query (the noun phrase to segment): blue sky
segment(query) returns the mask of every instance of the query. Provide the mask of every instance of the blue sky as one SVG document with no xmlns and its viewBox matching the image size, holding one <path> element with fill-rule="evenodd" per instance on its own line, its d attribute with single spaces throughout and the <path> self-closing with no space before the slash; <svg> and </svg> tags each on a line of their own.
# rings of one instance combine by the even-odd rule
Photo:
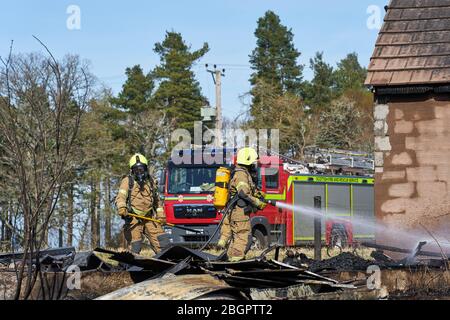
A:
<svg viewBox="0 0 450 320">
<path fill-rule="evenodd" d="M 14 1 L 3 1 L 0 13 L 0 56 L 8 54 L 9 42 L 14 39 L 14 52 L 29 52 L 43 50 L 31 35 L 38 36 L 58 58 L 67 53 L 78 54 L 83 58 L 91 61 L 93 73 L 116 93 L 120 90 L 125 78 L 124 73 L 125 67 L 140 64 L 147 72 L 159 62 L 159 58 L 153 51 L 154 43 L 162 40 L 166 30 L 179 31 L 194 50 L 207 41 L 211 51 L 193 68 L 206 96 L 214 105 L 214 86 L 210 75 L 205 71 L 204 63 L 215 64 L 226 69 L 226 75 L 223 80 L 222 97 L 224 115 L 231 118 L 244 109 L 239 96 L 250 90 L 248 79 L 251 72 L 248 56 L 256 45 L 254 34 L 257 20 L 268 10 L 272 10 L 280 16 L 282 23 L 292 29 L 296 48 L 302 53 L 299 62 L 306 65 L 304 74 L 306 79 L 310 79 L 312 75 L 308 67 L 310 58 L 318 51 L 324 51 L 324 58 L 333 65 L 348 53 L 357 51 L 361 63 L 367 66 L 379 30 L 367 28 L 368 15 L 367 10 L 370 5 L 378 5 L 382 10 L 389 0 L 310 0 L 193 0 L 189 1 L 173 0 L 158 1 L 130 0 L 126 1 L 108 0 L 47 0 L 31 1 L 18 0 Z M 78 5 L 81 11 L 81 30 L 70 30 L 65 26 L 69 15 L 66 11 L 69 5 Z"/>
</svg>

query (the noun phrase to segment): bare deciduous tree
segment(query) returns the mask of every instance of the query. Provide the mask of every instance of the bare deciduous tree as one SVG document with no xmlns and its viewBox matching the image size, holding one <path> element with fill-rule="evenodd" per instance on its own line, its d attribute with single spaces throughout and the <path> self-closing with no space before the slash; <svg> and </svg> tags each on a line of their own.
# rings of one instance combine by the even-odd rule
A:
<svg viewBox="0 0 450 320">
<path fill-rule="evenodd" d="M 90 97 L 93 78 L 87 71 L 87 65 L 76 56 L 67 56 L 61 61 L 56 60 L 46 46 L 36 38 L 46 50 L 47 55 L 40 54 L 12 55 L 12 50 L 7 58 L 2 60 L 0 83 L 0 128 L 2 139 L 2 153 L 0 157 L 2 164 L 8 166 L 10 173 L 8 180 L 18 191 L 18 202 L 20 207 L 23 235 L 22 248 L 24 252 L 23 258 L 17 269 L 17 288 L 15 298 L 28 298 L 38 276 L 39 265 L 34 266 L 33 261 L 47 241 L 49 223 L 69 173 L 73 168 L 72 156 L 74 142 L 79 130 L 81 116 L 87 105 Z"/>
<path fill-rule="evenodd" d="M 129 124 L 132 129 L 130 131 L 131 139 L 135 144 L 135 152 L 141 152 L 149 158 L 151 165 L 150 170 L 154 170 L 156 165 L 161 164 L 162 161 L 166 156 L 169 149 L 170 134 L 174 126 L 172 122 L 167 118 L 167 114 L 161 111 L 149 110 L 136 115 L 130 115 L 128 121 Z"/>
</svg>

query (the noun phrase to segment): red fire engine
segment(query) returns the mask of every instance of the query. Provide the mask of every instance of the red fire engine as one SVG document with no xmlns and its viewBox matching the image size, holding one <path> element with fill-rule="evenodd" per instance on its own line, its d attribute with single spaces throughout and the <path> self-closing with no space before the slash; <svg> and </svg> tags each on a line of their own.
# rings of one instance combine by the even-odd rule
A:
<svg viewBox="0 0 450 320">
<path fill-rule="evenodd" d="M 370 240 L 374 238 L 374 232 L 370 226 L 374 216 L 374 198 L 373 189 L 374 179 L 369 175 L 341 175 L 319 174 L 306 165 L 284 160 L 281 156 L 262 156 L 258 168 L 258 186 L 266 195 L 266 200 L 273 200 L 287 204 L 283 209 L 269 205 L 263 210 L 251 215 L 251 221 L 254 247 L 263 248 L 270 244 L 276 243 L 286 246 L 304 245 L 313 242 L 314 218 L 309 212 L 314 207 L 323 212 L 322 227 L 322 240 L 328 245 L 349 245 L 358 240 Z M 182 150 L 193 161 L 177 164 L 171 158 L 164 172 L 164 203 L 167 222 L 197 230 L 197 233 L 175 228 L 165 228 L 172 243 L 194 246 L 200 246 L 213 235 L 222 217 L 222 213 L 216 210 L 213 204 L 213 198 L 216 170 L 222 166 L 232 166 L 235 153 L 221 151 L 216 154 L 223 162 L 207 164 L 211 161 L 200 161 L 201 157 L 195 156 L 193 150 Z M 368 221 L 367 225 L 351 223 L 357 221 Z M 218 239 L 218 232 L 210 242 L 215 243 Z M 350 163 L 355 163 L 353 158 Z"/>
</svg>

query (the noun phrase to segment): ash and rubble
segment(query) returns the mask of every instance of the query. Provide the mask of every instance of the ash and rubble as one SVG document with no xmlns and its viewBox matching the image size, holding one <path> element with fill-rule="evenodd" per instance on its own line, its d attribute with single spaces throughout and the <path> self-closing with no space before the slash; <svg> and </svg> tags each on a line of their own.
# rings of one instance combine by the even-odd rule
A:
<svg viewBox="0 0 450 320">
<path fill-rule="evenodd" d="M 302 266 L 306 266 L 308 270 L 313 272 L 330 271 L 343 271 L 356 270 L 361 271 L 366 270 L 369 266 L 380 263 L 380 261 L 367 260 L 349 252 L 343 252 L 333 257 L 319 261 L 309 258 L 303 253 L 288 252 L 287 256 L 282 262 L 299 267 Z M 381 263 L 384 265 L 384 262 Z"/>
<path fill-rule="evenodd" d="M 312 259 L 308 257 L 304 253 L 293 250 L 287 250 L 285 259 L 282 261 L 287 264 L 299 267 L 304 267 L 313 272 L 328 272 L 333 271 L 337 272 L 352 271 L 365 271 L 371 266 L 375 265 L 382 269 L 416 268 L 425 266 L 428 267 L 445 269 L 448 264 L 448 255 L 440 253 L 425 251 L 421 250 L 427 242 L 422 241 L 412 250 L 368 243 L 363 243 L 364 247 L 375 249 L 370 255 L 372 259 L 369 260 L 359 256 L 356 252 L 342 252 L 337 255 L 327 259 L 319 260 Z M 404 257 L 396 260 L 389 256 L 386 251 L 404 254 Z"/>
<path fill-rule="evenodd" d="M 448 258 L 437 259 L 437 255 L 433 253 L 433 259 L 420 259 L 419 256 L 424 254 L 421 249 L 409 251 L 405 249 L 389 248 L 393 250 L 410 252 L 405 259 L 399 260 L 391 259 L 379 246 L 372 254 L 373 260 L 367 260 L 349 252 L 343 252 L 336 256 L 319 261 L 309 258 L 301 252 L 288 250 L 286 257 L 282 262 L 278 261 L 279 248 L 275 248 L 276 252 L 274 259 L 268 259 L 267 254 L 271 249 L 264 252 L 257 258 L 235 262 L 224 262 L 219 256 L 179 246 L 172 246 L 150 258 L 135 255 L 129 252 L 119 252 L 98 248 L 89 252 L 76 252 L 74 248 L 58 248 L 41 251 L 39 255 L 33 257 L 33 268 L 38 268 L 41 274 L 31 295 L 30 299 L 162 299 L 166 300 L 177 299 L 336 299 L 373 299 L 388 298 L 390 292 L 415 290 L 406 284 L 418 281 L 409 278 L 413 268 L 417 274 L 421 267 L 432 268 L 438 275 L 442 272 L 444 279 L 437 281 L 436 286 L 446 284 L 448 289 L 450 281 L 448 274 Z M 9 288 L 0 293 L 0 299 L 12 299 L 16 275 L 13 265 L 24 257 L 21 253 L 0 254 L 0 287 Z M 400 287 L 398 281 L 389 288 L 367 289 L 365 283 L 367 267 L 377 264 L 383 271 L 384 281 L 401 276 L 405 279 L 405 287 Z M 69 289 L 66 281 L 74 265 L 80 272 L 81 288 Z"/>
<path fill-rule="evenodd" d="M 90 252 L 75 253 L 74 248 L 64 248 L 42 251 L 38 257 L 33 257 L 34 267 L 39 266 L 40 271 L 52 280 L 43 282 L 39 280 L 32 299 L 96 299 L 194 299 L 211 296 L 222 297 L 233 297 L 237 299 L 252 299 L 252 294 L 256 294 L 257 290 L 285 289 L 291 287 L 301 287 L 300 291 L 319 293 L 354 288 L 348 284 L 341 284 L 337 281 L 311 272 L 305 269 L 286 264 L 263 256 L 253 259 L 236 262 L 222 262 L 218 256 L 180 246 L 171 246 L 150 259 L 127 252 L 119 252 L 98 248 Z M 4 265 L 0 278 L 0 282 L 9 276 L 9 283 L 13 283 L 12 279 L 15 275 L 12 265 L 21 258 L 23 254 L 0 254 L 0 265 Z M 69 290 L 63 279 L 67 278 L 68 267 L 78 267 L 81 273 L 81 290 Z M 288 298 L 287 289 L 284 294 L 280 291 L 271 295 L 278 298 Z M 114 281 L 107 282 L 107 279 L 116 277 Z"/>
</svg>

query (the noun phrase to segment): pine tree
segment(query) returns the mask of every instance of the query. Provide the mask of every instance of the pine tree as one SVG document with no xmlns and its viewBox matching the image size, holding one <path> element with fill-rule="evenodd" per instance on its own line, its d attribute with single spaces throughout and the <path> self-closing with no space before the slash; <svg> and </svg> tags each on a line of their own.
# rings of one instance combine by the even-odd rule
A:
<svg viewBox="0 0 450 320">
<path fill-rule="evenodd" d="M 250 56 L 250 62 L 254 72 L 251 76 L 250 81 L 252 85 L 256 84 L 258 80 L 262 80 L 272 86 L 274 86 L 279 94 L 287 92 L 294 93 L 298 93 L 301 86 L 303 67 L 296 62 L 301 53 L 294 47 L 292 31 L 282 24 L 278 15 L 271 11 L 267 11 L 264 16 L 259 19 L 257 28 L 254 34 L 257 39 L 257 46 Z M 254 97 L 256 101 L 259 98 Z"/>
<path fill-rule="evenodd" d="M 353 89 L 366 90 L 364 86 L 364 82 L 367 74 L 367 69 L 362 67 L 358 61 L 358 57 L 356 53 L 349 53 L 347 57 L 341 60 L 338 64 L 338 69 L 334 72 L 334 76 L 336 83 L 336 89 L 339 94 L 343 93 L 349 89 Z"/>
<path fill-rule="evenodd" d="M 314 73 L 314 77 L 311 82 L 305 85 L 305 99 L 307 104 L 315 111 L 319 110 L 329 105 L 332 100 L 334 95 L 333 90 L 334 85 L 335 85 L 333 73 L 333 67 L 324 61 L 323 56 L 323 52 L 317 52 L 315 57 L 312 59 L 310 59 L 310 67 Z"/>
<path fill-rule="evenodd" d="M 190 46 L 185 43 L 180 33 L 172 31 L 166 33 L 164 41 L 155 44 L 154 50 L 160 57 L 160 65 L 153 70 L 154 79 L 158 81 L 159 85 L 154 95 L 155 102 L 158 107 L 166 111 L 169 119 L 174 120 L 178 128 L 193 130 L 193 122 L 201 120 L 200 109 L 207 103 L 206 98 L 202 96 L 199 84 L 195 79 L 192 67 L 196 61 L 203 57 L 209 50 L 208 44 L 204 43 L 201 49 L 192 51 Z"/>
<path fill-rule="evenodd" d="M 137 114 L 152 107 L 152 102 L 151 98 L 154 87 L 153 80 L 150 75 L 144 75 L 143 71 L 140 65 L 136 65 L 131 68 L 127 68 L 126 71 L 127 80 L 122 87 L 122 90 L 117 97 L 110 100 L 117 107 L 132 114 Z"/>
</svg>

